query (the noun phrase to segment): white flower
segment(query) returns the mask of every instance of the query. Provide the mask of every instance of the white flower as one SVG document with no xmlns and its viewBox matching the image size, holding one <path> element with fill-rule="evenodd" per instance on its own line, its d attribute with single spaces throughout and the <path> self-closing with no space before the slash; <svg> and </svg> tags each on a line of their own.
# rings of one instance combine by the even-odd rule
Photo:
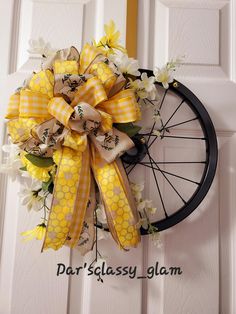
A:
<svg viewBox="0 0 236 314">
<path fill-rule="evenodd" d="M 143 88 L 142 83 L 140 79 L 134 80 L 134 81 L 130 79 L 129 83 L 129 87 L 135 91 L 137 95 L 140 99 L 144 99 L 147 98 L 148 94 Z"/>
<path fill-rule="evenodd" d="M 19 170 L 22 166 L 22 164 L 19 155 L 20 150 L 17 145 L 13 144 L 8 144 L 10 145 L 4 145 L 3 144 L 2 149 L 7 155 L 3 163 L 0 164 L 0 172 L 6 174 L 10 176 L 13 181 L 15 181 L 18 175 L 19 177 L 20 173 L 20 170 Z"/>
<path fill-rule="evenodd" d="M 157 248 L 161 248 L 163 246 L 162 241 L 160 235 L 160 233 L 159 232 L 155 232 L 151 234 L 151 239 L 155 247 L 156 246 Z"/>
<path fill-rule="evenodd" d="M 164 88 L 167 89 L 169 88 L 169 83 L 172 83 L 174 79 L 173 78 L 173 70 L 168 69 L 168 67 L 166 66 L 161 68 L 157 68 L 154 70 L 154 74 L 157 82 L 161 82 Z"/>
<path fill-rule="evenodd" d="M 163 87 L 167 89 L 169 88 L 169 83 L 172 83 L 174 79 L 173 77 L 173 73 L 179 65 L 183 62 L 184 56 L 182 57 L 180 57 L 174 60 L 169 61 L 165 66 L 161 68 L 157 68 L 154 70 L 154 74 L 157 82 L 158 82 L 162 83 Z"/>
<path fill-rule="evenodd" d="M 148 77 L 146 72 L 143 72 L 141 76 L 141 83 L 143 88 L 148 94 L 148 95 L 151 99 L 155 99 L 156 93 L 156 88 L 154 83 L 155 81 L 155 77 L 153 76 Z"/>
<path fill-rule="evenodd" d="M 148 223 L 147 218 L 141 217 L 143 218 L 140 218 L 138 223 L 137 226 L 138 229 L 142 226 L 143 229 L 147 230 L 148 228 Z"/>
<path fill-rule="evenodd" d="M 136 203 L 139 203 L 141 201 L 142 197 L 142 192 L 144 189 L 144 185 L 143 183 L 139 184 L 136 184 L 132 182 L 131 181 L 130 185 L 132 193 L 134 196 Z"/>
<path fill-rule="evenodd" d="M 103 204 L 98 204 L 97 206 L 96 213 L 98 222 L 102 223 L 103 224 L 107 224 L 107 221 L 106 216 L 105 209 Z"/>
<path fill-rule="evenodd" d="M 153 120 L 156 122 L 158 122 L 161 118 L 160 114 L 154 114 L 153 116 Z"/>
<path fill-rule="evenodd" d="M 29 180 L 25 181 L 25 186 L 21 192 L 20 191 L 21 204 L 25 206 L 27 206 L 28 211 L 33 210 L 38 211 L 43 208 L 44 201 L 45 197 L 44 199 L 43 193 L 40 182 L 33 180 Z"/>
<path fill-rule="evenodd" d="M 144 201 L 140 201 L 137 206 L 138 211 L 141 212 L 142 212 L 142 209 L 143 211 L 146 207 L 146 202 Z"/>
<path fill-rule="evenodd" d="M 158 137 L 162 136 L 161 135 L 161 132 L 157 130 L 153 130 L 152 134 Z"/>
<path fill-rule="evenodd" d="M 154 214 L 157 210 L 157 208 L 155 207 L 149 207 L 148 210 L 151 214 Z"/>
<path fill-rule="evenodd" d="M 31 54 L 38 54 L 43 55 L 47 57 L 52 55 L 54 54 L 56 50 L 52 48 L 50 43 L 49 42 L 45 42 L 43 38 L 39 37 L 37 40 L 31 39 L 29 41 L 29 48 L 27 51 Z"/>
<path fill-rule="evenodd" d="M 145 200 L 145 204 L 147 209 L 151 208 L 152 204 L 152 200 Z"/>
<path fill-rule="evenodd" d="M 146 210 L 150 213 L 153 214 L 155 213 L 157 209 L 154 207 L 152 207 L 152 201 L 150 200 L 142 200 L 137 204 L 137 208 L 140 213 L 142 213 L 142 211 Z"/>
<path fill-rule="evenodd" d="M 130 80 L 129 84 L 130 88 L 133 88 L 137 94 L 141 99 L 149 98 L 152 100 L 154 100 L 156 98 L 157 94 L 156 88 L 154 83 L 155 81 L 155 77 L 153 76 L 149 77 L 148 78 L 147 73 L 142 73 L 141 77 L 141 81 L 140 79 L 133 81 Z"/>
<path fill-rule="evenodd" d="M 129 74 L 135 76 L 139 76 L 140 74 L 139 70 L 138 72 L 139 66 L 138 61 L 133 58 L 129 58 L 127 54 L 121 52 L 117 52 L 117 53 L 110 56 L 111 61 L 117 66 L 119 71 L 124 74 Z"/>
<path fill-rule="evenodd" d="M 183 56 L 180 56 L 175 59 L 171 59 L 166 65 L 168 69 L 175 71 L 177 67 L 179 67 L 183 62 L 185 58 L 184 54 Z"/>
</svg>

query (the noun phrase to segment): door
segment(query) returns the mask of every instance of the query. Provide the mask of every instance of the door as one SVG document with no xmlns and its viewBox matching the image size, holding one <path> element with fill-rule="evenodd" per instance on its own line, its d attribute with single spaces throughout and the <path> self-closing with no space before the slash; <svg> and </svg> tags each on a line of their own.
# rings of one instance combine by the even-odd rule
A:
<svg viewBox="0 0 236 314">
<path fill-rule="evenodd" d="M 182 271 L 181 275 L 155 276 L 151 279 L 105 276 L 103 284 L 94 277 L 82 272 L 77 276 L 57 275 L 57 264 L 61 263 L 76 268 L 93 259 L 92 253 L 82 259 L 78 252 L 63 248 L 57 252 L 51 251 L 40 253 L 40 243 L 34 242 L 23 244 L 19 233 L 36 225 L 38 220 L 35 214 L 29 214 L 19 203 L 20 184 L 6 179 L 2 174 L 0 178 L 0 201 L 1 205 L 0 220 L 1 241 L 0 296 L 0 314 L 56 313 L 61 314 L 118 314 L 122 313 L 159 314 L 199 314 L 236 314 L 235 285 L 236 234 L 235 229 L 236 154 L 236 108 L 235 104 L 236 94 L 236 34 L 235 25 L 236 11 L 235 0 L 222 1 L 210 0 L 138 0 L 138 23 L 137 27 L 138 43 L 137 52 L 141 67 L 151 69 L 155 66 L 160 66 L 173 57 L 185 55 L 183 64 L 175 77 L 192 90 L 202 101 L 213 119 L 217 133 L 219 145 L 219 163 L 215 180 L 207 196 L 199 208 L 184 221 L 161 234 L 162 247 L 156 248 L 149 237 L 143 237 L 139 248 L 128 253 L 119 251 L 110 238 L 99 241 L 99 250 L 106 259 L 109 266 L 137 266 L 137 271 L 141 278 L 149 266 L 161 265 L 166 267 L 179 266 Z M 0 0 L 1 67 L 0 71 L 1 121 L 1 144 L 6 142 L 5 129 L 3 118 L 9 96 L 28 74 L 40 66 L 40 58 L 36 55 L 29 55 L 27 51 L 29 38 L 37 39 L 41 37 L 55 48 L 60 48 L 75 45 L 79 50 L 86 41 L 101 37 L 104 23 L 113 18 L 122 34 L 122 42 L 125 43 L 127 7 L 127 1 L 123 0 L 28 0 L 6 1 Z M 185 148 L 181 151 L 169 142 L 162 150 L 183 155 Z M 136 177 L 142 181 L 145 174 L 136 172 Z"/>
</svg>

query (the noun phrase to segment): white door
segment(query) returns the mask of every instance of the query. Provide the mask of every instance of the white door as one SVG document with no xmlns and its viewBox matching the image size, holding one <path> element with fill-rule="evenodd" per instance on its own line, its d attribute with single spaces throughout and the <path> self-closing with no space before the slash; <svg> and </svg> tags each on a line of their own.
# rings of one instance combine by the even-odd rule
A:
<svg viewBox="0 0 236 314">
<path fill-rule="evenodd" d="M 120 252 L 111 240 L 100 240 L 98 249 L 107 257 L 108 265 L 121 266 L 136 265 L 140 275 L 145 274 L 145 270 L 156 263 L 166 266 L 180 266 L 183 272 L 180 276 L 157 276 L 151 279 L 132 279 L 125 277 L 106 276 L 103 284 L 93 277 L 82 273 L 78 276 L 56 276 L 57 264 L 62 263 L 68 266 L 79 267 L 93 257 L 81 258 L 78 252 L 64 248 L 57 252 L 47 251 L 41 254 L 39 243 L 22 243 L 19 233 L 33 226 L 37 221 L 37 215 L 29 215 L 23 207 L 19 205 L 19 183 L 13 183 L 1 174 L 0 181 L 0 231 L 2 236 L 0 243 L 1 254 L 0 283 L 0 314 L 102 314 L 134 313 L 139 314 L 217 314 L 236 314 L 235 286 L 236 282 L 235 262 L 236 254 L 235 210 L 236 170 L 236 128 L 235 124 L 236 112 L 236 4 L 235 0 L 139 0 L 138 35 L 138 57 L 142 68 L 151 68 L 162 65 L 171 58 L 180 55 L 186 55 L 185 60 L 176 77 L 187 86 L 201 99 L 211 116 L 216 127 L 219 144 L 219 162 L 217 174 L 212 187 L 205 200 L 193 214 L 184 221 L 169 230 L 162 233 L 162 248 L 156 248 L 148 238 L 143 238 L 139 248 L 128 253 Z M 6 141 L 3 119 L 8 97 L 30 72 L 39 67 L 40 57 L 30 56 L 26 52 L 28 39 L 42 37 L 54 47 L 59 48 L 75 45 L 79 48 L 88 40 L 100 37 L 103 31 L 103 24 L 111 19 L 115 21 L 122 34 L 122 41 L 125 42 L 127 0 L 22 0 L 8 1 L 0 0 L 1 65 L 0 69 L 1 129 L 1 144 Z M 175 148 L 170 145 L 166 148 L 175 153 Z"/>
</svg>

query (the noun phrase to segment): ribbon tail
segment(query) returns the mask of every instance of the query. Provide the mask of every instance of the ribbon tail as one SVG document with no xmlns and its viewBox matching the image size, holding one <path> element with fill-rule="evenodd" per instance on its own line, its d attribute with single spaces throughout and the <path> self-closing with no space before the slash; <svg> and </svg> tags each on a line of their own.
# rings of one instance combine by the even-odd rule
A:
<svg viewBox="0 0 236 314">
<path fill-rule="evenodd" d="M 131 208 L 132 206 L 132 201 L 130 201 L 130 197 L 125 190 L 125 185 L 118 167 L 115 161 L 109 164 L 104 160 L 100 156 L 93 146 L 91 147 L 92 153 L 92 167 L 95 179 L 99 188 L 105 208 L 109 229 L 114 239 L 122 249 L 126 249 L 130 247 L 136 247 L 140 240 L 140 234 L 137 225 L 137 220 Z"/>
<path fill-rule="evenodd" d="M 129 181 L 127 175 L 125 171 L 122 163 L 120 159 L 118 157 L 114 163 L 114 165 L 116 169 L 116 171 L 120 179 L 120 181 L 126 194 L 126 196 L 129 201 L 130 207 L 132 211 L 132 212 L 137 225 L 138 224 L 140 219 L 134 197 L 131 190 Z"/>
<path fill-rule="evenodd" d="M 60 155 L 55 183 L 54 190 L 52 205 L 49 216 L 48 220 L 46 233 L 43 245 L 42 250 L 50 248 L 57 250 L 64 245 L 68 235 L 70 228 L 73 214 L 75 206 L 77 199 L 77 193 L 79 185 L 81 169 L 82 169 L 82 153 L 71 149 L 67 147 L 63 147 L 61 151 L 60 150 Z"/>
<path fill-rule="evenodd" d="M 95 229 L 94 222 L 95 224 L 94 217 L 94 211 L 96 206 L 95 191 L 95 186 L 94 181 L 92 178 L 91 181 L 90 196 L 88 206 L 86 212 L 85 218 L 82 231 L 78 242 L 77 248 L 78 250 L 81 254 L 83 256 L 87 253 L 92 250 L 94 244 L 95 234 Z"/>
<path fill-rule="evenodd" d="M 82 166 L 80 176 L 79 185 L 77 191 L 77 195 L 74 210 L 70 227 L 66 243 L 69 247 L 74 248 L 78 244 L 84 224 L 85 219 L 86 219 L 89 206 L 90 200 L 89 200 L 91 181 L 91 176 L 89 152 L 89 147 L 88 145 L 85 151 L 82 156 Z"/>
</svg>

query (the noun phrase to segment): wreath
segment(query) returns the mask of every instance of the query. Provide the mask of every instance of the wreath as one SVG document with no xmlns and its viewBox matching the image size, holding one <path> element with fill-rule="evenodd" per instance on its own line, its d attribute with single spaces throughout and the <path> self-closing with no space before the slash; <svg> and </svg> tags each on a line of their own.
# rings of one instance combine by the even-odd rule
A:
<svg viewBox="0 0 236 314">
<path fill-rule="evenodd" d="M 97 42 L 85 45 L 80 53 L 73 47 L 53 52 L 48 49 L 43 53 L 41 71 L 32 73 L 10 98 L 6 116 L 8 133 L 12 145 L 6 145 L 2 148 L 11 155 L 9 160 L 2 168 L 15 174 L 15 170 L 26 178 L 21 193 L 22 203 L 30 211 L 42 211 L 42 218 L 38 225 L 32 230 L 21 232 L 25 240 L 37 239 L 43 241 L 42 251 L 49 248 L 57 250 L 65 245 L 79 250 L 82 255 L 93 249 L 95 243 L 101 235 L 102 229 L 108 228 L 119 248 L 126 250 L 137 246 L 140 241 L 140 227 L 143 226 L 158 241 L 158 231 L 151 223 L 150 217 L 156 210 L 151 201 L 143 198 L 143 185 L 129 181 L 120 158 L 131 158 L 135 164 L 145 148 L 145 140 L 138 134 L 141 129 L 142 111 L 149 103 L 158 98 L 155 82 L 160 82 L 166 89 L 173 80 L 173 74 L 180 60 L 168 62 L 163 68 L 154 70 L 154 76 L 148 77 L 146 73 L 139 73 L 138 61 L 128 57 L 126 49 L 119 44 L 120 33 L 115 29 L 115 25 L 112 20 L 105 28 L 105 35 Z M 159 108 L 153 106 L 153 120 L 161 119 Z M 135 146 L 139 152 L 134 156 L 125 154 Z M 158 130 L 151 130 L 156 136 L 162 136 Z"/>
</svg>

